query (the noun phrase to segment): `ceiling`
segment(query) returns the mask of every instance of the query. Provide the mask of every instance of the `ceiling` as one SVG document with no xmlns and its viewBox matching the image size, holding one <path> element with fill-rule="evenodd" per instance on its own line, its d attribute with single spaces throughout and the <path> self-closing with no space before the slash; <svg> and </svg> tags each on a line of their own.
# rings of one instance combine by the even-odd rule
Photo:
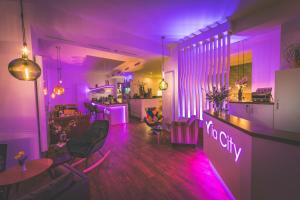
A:
<svg viewBox="0 0 300 200">
<path fill-rule="evenodd" d="M 30 24 L 32 32 L 40 40 L 40 46 L 39 53 L 55 59 L 56 55 L 55 46 L 62 46 L 62 59 L 69 64 L 87 63 L 86 60 L 89 56 L 114 60 L 121 61 L 116 69 L 123 71 L 129 67 L 129 71 L 134 71 L 148 66 L 147 63 L 161 57 L 161 36 L 164 35 L 167 42 L 175 42 L 184 37 L 218 21 L 228 18 L 235 20 L 251 14 L 256 10 L 264 7 L 278 0 L 50 0 L 24 0 L 25 10 L 25 21 Z M 2 0 L 17 6 L 17 0 Z M 138 68 L 134 65 L 139 62 L 143 67 Z M 157 69 L 150 69 L 149 73 L 156 70 Z"/>
<path fill-rule="evenodd" d="M 41 0 L 37 1 L 33 0 L 25 0 L 27 7 L 31 10 L 29 14 L 33 23 L 33 28 L 40 36 L 65 40 L 98 49 L 116 51 L 138 57 L 149 57 L 159 55 L 161 51 L 160 38 L 163 34 L 169 43 L 175 41 L 215 22 L 231 16 L 235 19 L 248 14 L 257 8 L 277 0 L 125 0 Z"/>
</svg>

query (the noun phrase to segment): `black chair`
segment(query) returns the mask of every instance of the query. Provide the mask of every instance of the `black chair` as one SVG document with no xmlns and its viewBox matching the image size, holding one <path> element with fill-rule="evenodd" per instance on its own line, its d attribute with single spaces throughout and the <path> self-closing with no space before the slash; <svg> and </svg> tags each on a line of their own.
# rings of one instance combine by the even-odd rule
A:
<svg viewBox="0 0 300 200">
<path fill-rule="evenodd" d="M 103 110 L 99 110 L 96 105 L 94 105 L 90 103 L 85 102 L 84 105 L 87 111 L 87 114 L 91 115 L 89 116 L 94 116 L 94 119 L 97 120 L 98 118 L 98 114 L 101 114 L 102 115 L 102 119 L 106 118 L 104 116 L 104 112 Z"/>
<path fill-rule="evenodd" d="M 97 163 L 92 164 L 92 166 L 88 166 L 88 161 L 91 156 L 96 152 L 102 156 L 102 158 L 104 158 L 109 154 L 104 154 L 100 151 L 104 144 L 108 135 L 109 127 L 109 121 L 105 120 L 95 120 L 91 125 L 85 134 L 84 134 L 80 137 L 71 138 L 67 143 L 67 148 L 70 154 L 73 158 L 73 160 L 76 158 L 81 158 L 85 160 L 85 164 L 86 170 L 85 168 L 84 172 L 87 172 L 87 168 L 92 168 L 96 167 L 95 164 L 99 165 L 101 163 L 95 162 Z M 74 166 L 82 162 L 77 162 L 72 164 L 72 166 Z"/>
</svg>

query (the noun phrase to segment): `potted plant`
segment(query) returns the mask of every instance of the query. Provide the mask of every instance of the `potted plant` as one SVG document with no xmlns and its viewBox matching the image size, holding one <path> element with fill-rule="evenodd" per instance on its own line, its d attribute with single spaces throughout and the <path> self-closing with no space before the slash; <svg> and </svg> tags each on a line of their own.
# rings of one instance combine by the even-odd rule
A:
<svg viewBox="0 0 300 200">
<path fill-rule="evenodd" d="M 235 85 L 239 88 L 238 93 L 238 100 L 241 101 L 243 100 L 243 88 L 247 86 L 248 81 L 246 76 L 242 77 L 239 81 L 238 79 L 235 83 Z"/>
<path fill-rule="evenodd" d="M 208 92 L 206 95 L 207 100 L 211 103 L 213 103 L 214 109 L 217 112 L 219 112 L 223 110 L 223 104 L 226 99 L 229 95 L 229 90 L 227 89 L 223 86 L 219 91 L 216 87 L 213 87 L 212 91 Z"/>
<path fill-rule="evenodd" d="M 22 150 L 20 151 L 16 154 L 14 158 L 17 160 L 19 165 L 20 165 L 22 172 L 25 172 L 27 169 L 25 163 L 28 157 L 27 156 L 25 153 L 26 152 Z"/>
<path fill-rule="evenodd" d="M 294 43 L 296 44 L 292 44 L 288 46 L 285 50 L 284 55 L 285 53 L 285 58 L 288 63 L 292 65 L 292 67 L 300 67 L 300 43 Z"/>
</svg>

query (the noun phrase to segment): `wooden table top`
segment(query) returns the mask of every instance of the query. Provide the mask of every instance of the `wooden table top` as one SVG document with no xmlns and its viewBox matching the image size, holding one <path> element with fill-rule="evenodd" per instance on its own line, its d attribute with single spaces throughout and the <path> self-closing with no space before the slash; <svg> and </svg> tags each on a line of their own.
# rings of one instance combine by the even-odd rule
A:
<svg viewBox="0 0 300 200">
<path fill-rule="evenodd" d="M 27 161 L 26 162 L 26 166 L 27 170 L 24 172 L 22 172 L 21 166 L 17 165 L 13 166 L 14 167 L 9 168 L 2 172 L 0 172 L 0 186 L 6 186 L 16 184 L 32 178 L 41 174 L 47 170 L 51 167 L 53 163 L 52 159 L 48 159 L 44 158 L 42 159 Z"/>
</svg>

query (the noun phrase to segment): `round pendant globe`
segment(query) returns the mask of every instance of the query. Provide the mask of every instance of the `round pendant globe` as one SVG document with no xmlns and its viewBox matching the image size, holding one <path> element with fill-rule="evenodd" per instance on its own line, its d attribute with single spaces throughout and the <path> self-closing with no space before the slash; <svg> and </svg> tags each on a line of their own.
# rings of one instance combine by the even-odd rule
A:
<svg viewBox="0 0 300 200">
<path fill-rule="evenodd" d="M 20 80 L 33 81 L 37 79 L 41 74 L 41 69 L 38 64 L 32 61 L 32 60 L 22 58 L 18 58 L 13 60 L 8 64 L 8 69 L 11 75 Z"/>
<path fill-rule="evenodd" d="M 163 78 L 159 85 L 159 89 L 162 90 L 167 90 L 168 88 L 168 84 Z"/>
<path fill-rule="evenodd" d="M 60 84 L 58 85 L 53 89 L 53 93 L 57 95 L 63 95 L 64 93 L 64 89 Z"/>
</svg>

